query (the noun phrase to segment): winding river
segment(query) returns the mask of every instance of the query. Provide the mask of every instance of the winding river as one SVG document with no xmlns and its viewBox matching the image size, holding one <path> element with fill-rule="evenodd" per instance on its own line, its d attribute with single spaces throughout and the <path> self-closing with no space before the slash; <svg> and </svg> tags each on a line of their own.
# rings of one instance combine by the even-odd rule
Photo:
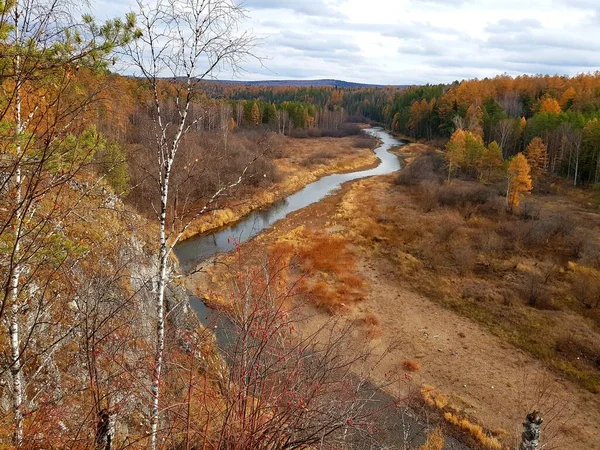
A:
<svg viewBox="0 0 600 450">
<path fill-rule="evenodd" d="M 397 156 L 388 151 L 392 148 L 406 144 L 380 128 L 370 128 L 364 131 L 380 139 L 380 145 L 374 150 L 380 161 L 378 166 L 371 169 L 349 173 L 329 175 L 307 185 L 303 189 L 281 201 L 261 210 L 250 213 L 241 220 L 231 225 L 182 242 L 174 249 L 184 273 L 188 273 L 203 262 L 218 254 L 233 250 L 236 242 L 242 243 L 256 236 L 293 212 L 319 201 L 338 190 L 343 183 L 371 176 L 389 174 L 401 169 L 400 162 Z M 426 438 L 426 431 L 430 428 L 408 409 L 390 408 L 385 414 L 385 421 L 394 425 L 389 428 L 388 443 L 409 442 L 412 447 L 422 444 Z M 219 346 L 225 346 L 230 343 L 232 338 L 227 332 L 230 327 L 225 316 L 209 308 L 198 297 L 190 296 L 191 304 L 199 319 L 204 325 L 212 327 Z M 383 391 L 376 391 L 370 399 L 371 408 L 378 408 L 391 403 L 395 400 Z M 468 450 L 468 447 L 447 436 L 443 450 Z"/>
<path fill-rule="evenodd" d="M 341 174 L 334 174 L 325 176 L 314 182 L 307 185 L 301 190 L 283 200 L 263 209 L 250 213 L 241 220 L 229 226 L 184 241 L 175 247 L 175 252 L 183 271 L 188 272 L 198 265 L 219 253 L 224 253 L 232 250 L 236 242 L 242 243 L 254 237 L 291 213 L 321 200 L 341 187 L 343 183 L 371 176 L 391 173 L 400 169 L 400 163 L 397 156 L 389 152 L 390 149 L 404 144 L 380 128 L 368 128 L 366 132 L 378 138 L 382 142 L 375 152 L 380 161 L 379 165 L 373 169 Z"/>
</svg>

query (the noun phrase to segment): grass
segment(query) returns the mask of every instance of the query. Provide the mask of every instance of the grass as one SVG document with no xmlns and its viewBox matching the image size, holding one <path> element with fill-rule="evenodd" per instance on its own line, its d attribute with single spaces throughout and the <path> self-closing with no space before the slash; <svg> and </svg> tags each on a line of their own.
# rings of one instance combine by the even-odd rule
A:
<svg viewBox="0 0 600 450">
<path fill-rule="evenodd" d="M 271 254 L 283 255 L 287 263 L 287 279 L 297 283 L 298 290 L 314 305 L 331 313 L 350 308 L 354 304 L 360 301 L 364 296 L 365 281 L 356 274 L 356 266 L 358 262 L 358 258 L 351 246 L 348 238 L 339 234 L 331 234 L 325 231 L 318 231 L 308 230 L 303 227 L 299 227 L 279 239 L 271 248 Z M 378 322 L 376 315 L 366 319 L 369 326 L 374 328 Z"/>
<path fill-rule="evenodd" d="M 505 341 L 528 352 L 554 369 L 594 393 L 600 392 L 600 309 L 597 300 L 600 291 L 600 238 L 588 230 L 600 227 L 600 215 L 577 203 L 568 195 L 531 195 L 528 210 L 539 212 L 538 218 L 506 214 L 501 196 L 501 186 L 483 186 L 476 182 L 453 180 L 451 185 L 438 184 L 433 199 L 424 195 L 421 185 L 404 182 L 396 186 L 389 177 L 361 181 L 353 185 L 339 207 L 335 220 L 348 226 L 353 239 L 370 254 L 383 256 L 394 264 L 396 277 L 416 291 L 445 306 L 480 323 Z"/>
<path fill-rule="evenodd" d="M 492 433 L 488 432 L 481 426 L 463 415 L 449 404 L 449 400 L 447 396 L 436 390 L 433 386 L 423 385 L 421 389 L 421 396 L 423 403 L 441 415 L 445 421 L 455 429 L 467 436 L 476 443 L 478 447 L 488 450 L 502 450 L 505 448 L 497 438 L 491 435 Z"/>
</svg>

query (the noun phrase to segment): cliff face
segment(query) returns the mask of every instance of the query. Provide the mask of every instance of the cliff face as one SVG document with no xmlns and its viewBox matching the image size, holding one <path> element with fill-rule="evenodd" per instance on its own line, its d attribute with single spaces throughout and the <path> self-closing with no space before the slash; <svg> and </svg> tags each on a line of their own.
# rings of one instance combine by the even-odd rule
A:
<svg viewBox="0 0 600 450">
<path fill-rule="evenodd" d="M 97 188 L 90 182 L 80 180 L 70 184 L 62 195 L 72 208 L 68 215 L 48 223 L 49 238 L 34 240 L 26 243 L 40 247 L 27 260 L 22 273 L 22 306 L 19 313 L 19 333 L 22 355 L 21 377 L 26 388 L 23 406 L 26 439 L 43 439 L 47 447 L 65 448 L 67 442 L 103 442 L 109 439 L 125 440 L 144 436 L 147 431 L 150 400 L 149 390 L 156 336 L 155 328 L 156 296 L 155 291 L 158 262 L 155 226 L 132 211 L 105 188 Z M 185 353 L 185 337 L 199 325 L 189 304 L 187 291 L 180 283 L 169 282 L 166 294 L 168 341 L 170 353 Z M 12 376 L 8 357 L 0 356 L 0 448 L 11 443 L 13 407 Z M 0 355 L 8 353 L 8 335 L 4 331 L 0 336 Z M 169 268 L 172 276 L 177 269 L 174 264 Z M 40 443 L 27 441 L 26 445 L 36 446 Z"/>
</svg>

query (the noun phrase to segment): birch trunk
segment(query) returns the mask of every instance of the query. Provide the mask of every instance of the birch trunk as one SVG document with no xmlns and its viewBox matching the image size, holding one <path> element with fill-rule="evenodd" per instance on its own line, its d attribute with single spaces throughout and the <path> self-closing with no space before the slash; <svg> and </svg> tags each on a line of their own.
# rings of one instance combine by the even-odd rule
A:
<svg viewBox="0 0 600 450">
<path fill-rule="evenodd" d="M 157 446 L 157 438 L 159 418 L 159 411 L 160 389 L 163 361 L 165 321 L 164 312 L 164 299 L 167 275 L 168 253 L 168 245 L 166 237 L 166 217 L 169 183 L 169 179 L 171 162 L 169 160 L 167 167 L 162 188 L 161 197 L 160 232 L 159 273 L 157 287 L 157 302 L 156 306 L 157 316 L 157 336 L 152 389 L 151 434 L 151 438 L 150 449 L 155 450 Z"/>
<path fill-rule="evenodd" d="M 12 271 L 10 278 L 10 294 L 7 300 L 10 306 L 9 329 L 11 356 L 11 364 L 13 416 L 14 429 L 13 440 L 15 447 L 21 447 L 23 440 L 23 413 L 22 408 L 24 399 L 22 373 L 22 364 L 20 350 L 19 325 L 18 319 L 19 315 L 19 281 L 22 270 L 20 262 L 20 243 L 23 217 L 21 209 L 22 193 L 22 174 L 20 164 L 22 148 L 19 142 L 22 133 L 21 100 L 20 58 L 18 54 L 15 58 L 15 138 L 17 142 L 15 158 L 19 166 L 15 169 L 15 192 L 16 208 L 14 230 L 14 245 Z M 19 42 L 19 29 L 18 25 L 19 15 L 17 7 L 15 13 L 15 42 Z"/>
</svg>

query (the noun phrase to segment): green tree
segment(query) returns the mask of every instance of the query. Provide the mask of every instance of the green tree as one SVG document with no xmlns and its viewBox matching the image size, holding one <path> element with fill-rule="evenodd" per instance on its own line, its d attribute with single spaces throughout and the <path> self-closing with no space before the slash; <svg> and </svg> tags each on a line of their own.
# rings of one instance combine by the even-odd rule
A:
<svg viewBox="0 0 600 450">
<path fill-rule="evenodd" d="M 103 71 L 112 60 L 114 49 L 129 42 L 135 33 L 135 17 L 129 14 L 125 21 L 116 19 L 99 26 L 88 13 L 76 20 L 72 4 L 66 0 L 0 1 L 0 113 L 1 171 L 4 175 L 0 189 L 9 192 L 0 199 L 0 228 L 2 236 L 2 292 L 0 296 L 0 318 L 8 323 L 9 360 L 15 447 L 21 446 L 24 438 L 24 415 L 29 413 L 31 421 L 36 412 L 30 410 L 26 387 L 36 380 L 24 378 L 30 374 L 39 375 L 50 358 L 45 357 L 55 350 L 55 345 L 43 346 L 54 338 L 59 339 L 62 327 L 44 330 L 43 337 L 39 320 L 47 320 L 60 290 L 51 274 L 64 265 L 73 246 L 68 243 L 61 230 L 61 217 L 65 217 L 70 206 L 63 187 L 88 165 L 95 152 L 103 143 L 94 129 L 84 130 L 83 116 L 98 94 L 81 88 L 78 71 Z M 45 270 L 49 261 L 56 266 L 52 271 Z"/>
</svg>

